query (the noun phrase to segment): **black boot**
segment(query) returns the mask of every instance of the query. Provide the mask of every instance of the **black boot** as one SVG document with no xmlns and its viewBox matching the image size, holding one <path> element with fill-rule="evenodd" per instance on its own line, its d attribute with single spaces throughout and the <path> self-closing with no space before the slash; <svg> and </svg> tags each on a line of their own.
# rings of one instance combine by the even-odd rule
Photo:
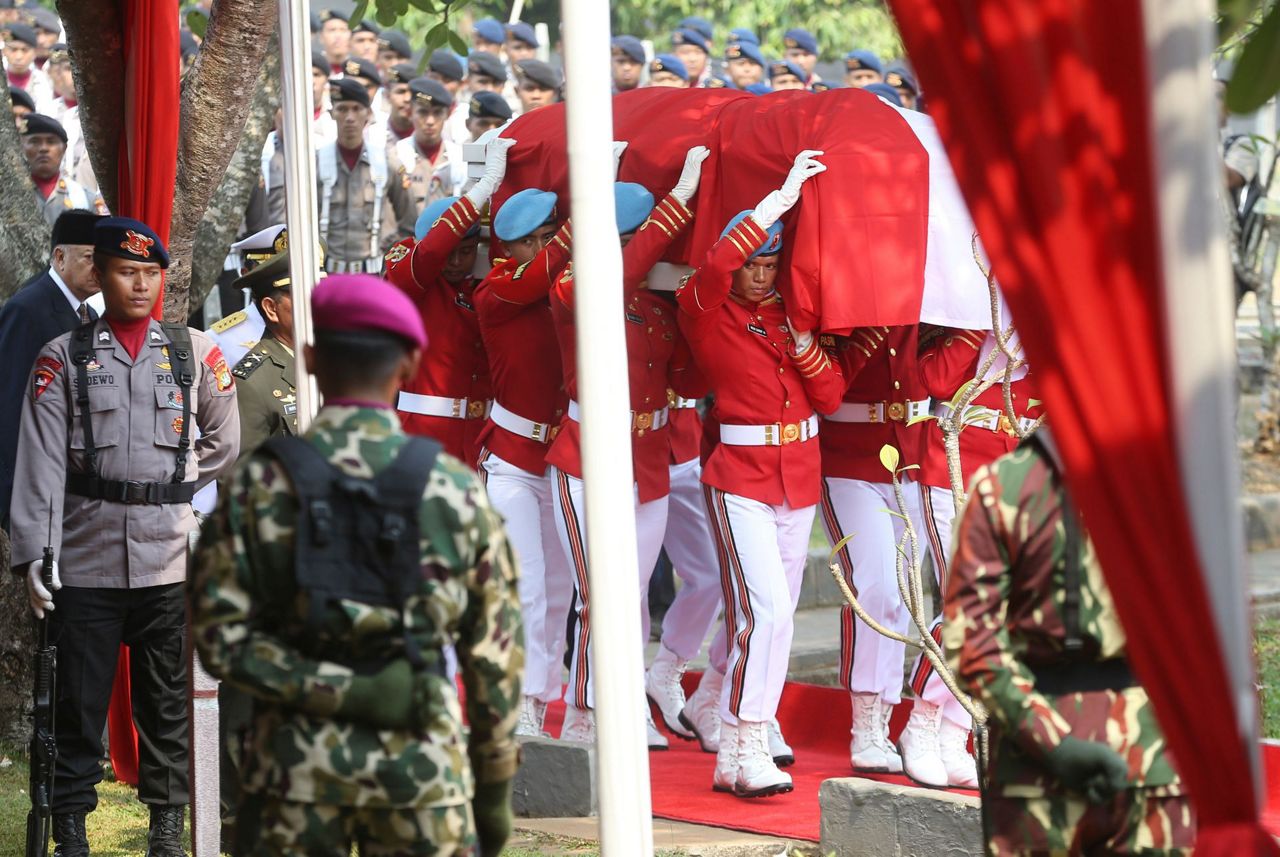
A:
<svg viewBox="0 0 1280 857">
<path fill-rule="evenodd" d="M 185 806 L 150 806 L 150 828 L 148 836 L 148 848 L 145 857 L 187 857 L 181 843 L 185 813 Z"/>
<path fill-rule="evenodd" d="M 86 813 L 72 813 L 70 814 L 55 814 L 52 818 L 52 837 L 55 843 L 54 857 L 91 857 L 85 829 Z"/>
</svg>

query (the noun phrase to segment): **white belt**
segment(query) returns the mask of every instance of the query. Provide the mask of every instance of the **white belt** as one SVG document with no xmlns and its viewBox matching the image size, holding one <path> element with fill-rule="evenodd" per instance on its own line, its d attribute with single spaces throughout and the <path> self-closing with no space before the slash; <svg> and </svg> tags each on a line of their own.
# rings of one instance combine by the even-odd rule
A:
<svg viewBox="0 0 1280 857">
<path fill-rule="evenodd" d="M 514 434 L 542 443 L 546 443 L 553 438 L 558 426 L 554 427 L 547 423 L 539 423 L 520 416 L 494 401 L 489 416 L 495 424 Z"/>
<path fill-rule="evenodd" d="M 669 407 L 664 407 L 658 410 L 639 412 L 631 411 L 631 430 L 641 434 L 648 430 L 657 430 L 667 425 L 669 418 Z M 579 407 L 576 401 L 570 400 L 568 407 L 568 417 L 576 422 L 580 422 Z"/>
<path fill-rule="evenodd" d="M 699 400 L 695 399 L 687 399 L 674 394 L 673 392 L 669 392 L 668 397 L 668 406 L 673 409 L 691 409 L 696 408 Z"/>
<path fill-rule="evenodd" d="M 723 444 L 738 446 L 779 446 L 797 442 L 808 441 L 819 434 L 819 422 L 816 414 L 798 423 L 776 423 L 769 425 L 737 425 L 721 424 L 720 429 L 720 440 Z"/>
<path fill-rule="evenodd" d="M 330 257 L 326 260 L 325 267 L 326 271 L 330 273 L 379 273 L 382 268 L 382 257 L 350 261 L 343 261 Z"/>
<path fill-rule="evenodd" d="M 834 422 L 876 424 L 890 421 L 905 422 L 928 414 L 931 400 L 927 398 L 919 401 L 861 403 L 842 403 L 835 412 L 829 415 L 824 415 L 823 419 Z"/>
<path fill-rule="evenodd" d="M 487 416 L 490 402 L 486 400 L 469 400 L 465 398 L 453 398 L 400 392 L 396 408 L 403 412 L 424 415 L 460 419 L 478 419 Z"/>
<path fill-rule="evenodd" d="M 1017 419 L 1016 424 L 1020 432 L 1014 429 L 1014 424 L 1004 412 L 982 406 L 970 406 L 961 422 L 965 426 L 980 428 L 1014 437 L 1030 432 L 1038 420 L 1030 417 L 1021 417 Z M 946 417 L 952 413 L 950 406 L 944 403 L 938 403 L 939 416 Z"/>
</svg>

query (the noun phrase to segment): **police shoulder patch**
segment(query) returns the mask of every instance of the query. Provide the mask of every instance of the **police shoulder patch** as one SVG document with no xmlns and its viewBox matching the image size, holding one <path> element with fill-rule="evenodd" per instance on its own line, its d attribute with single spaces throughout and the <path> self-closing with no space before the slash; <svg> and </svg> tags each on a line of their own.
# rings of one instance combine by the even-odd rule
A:
<svg viewBox="0 0 1280 857">
<path fill-rule="evenodd" d="M 240 310 L 219 320 L 212 325 L 211 330 L 217 333 L 222 333 L 243 322 L 248 318 L 247 311 Z"/>
</svg>

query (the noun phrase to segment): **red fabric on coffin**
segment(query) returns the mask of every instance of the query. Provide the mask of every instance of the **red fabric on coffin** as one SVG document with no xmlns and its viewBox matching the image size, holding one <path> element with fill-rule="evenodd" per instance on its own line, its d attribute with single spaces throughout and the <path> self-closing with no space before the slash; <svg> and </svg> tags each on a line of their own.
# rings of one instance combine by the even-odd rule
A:
<svg viewBox="0 0 1280 857">
<path fill-rule="evenodd" d="M 1189 524 L 1175 446 L 1158 229 L 1146 40 L 1140 0 L 1055 0 L 1034 4 L 984 0 L 890 0 L 970 209 L 1020 330 L 1021 341 L 1040 382 L 1054 434 L 1068 466 L 1067 479 L 1089 526 L 1127 635 L 1129 658 L 1146 687 L 1199 815 L 1198 856 L 1280 852 L 1261 830 L 1247 751 L 1255 736 L 1242 736 Z M 1195 641 L 1171 652 L 1167 640 Z"/>
<path fill-rule="evenodd" d="M 752 207 L 782 185 L 800 150 L 820 150 L 828 170 L 804 184 L 800 204 L 784 217 L 786 228 L 779 281 L 792 319 L 800 328 L 844 332 L 856 326 L 913 324 L 919 321 L 923 293 L 929 190 L 928 155 L 907 122 L 882 100 L 859 89 L 842 89 L 818 94 L 790 91 L 732 102 L 720 112 L 692 227 L 691 257 L 700 260 L 733 215 Z"/>
<path fill-rule="evenodd" d="M 167 246 L 169 239 L 176 175 L 179 119 L 180 61 L 178 22 L 172 3 L 165 0 L 125 0 L 122 5 L 126 97 L 124 129 L 120 142 L 119 163 L 119 196 L 114 214 L 136 218 L 150 226 Z M 111 760 L 117 779 L 136 786 L 138 779 L 137 737 L 132 724 L 128 651 L 122 646 L 108 717 Z M 163 310 L 163 287 L 151 314 L 160 320 Z"/>
<path fill-rule="evenodd" d="M 680 740 L 664 729 L 672 749 L 649 753 L 652 810 L 655 817 L 816 842 L 820 837 L 819 785 L 826 779 L 854 776 L 849 763 L 849 726 L 851 714 L 848 693 L 841 689 L 789 682 L 785 687 L 777 715 L 785 736 L 796 754 L 796 763 L 784 770 L 793 777 L 794 792 L 764 799 L 748 800 L 712 791 L 711 784 L 716 756 L 702 752 L 696 742 Z M 544 730 L 558 737 L 564 710 L 563 702 L 557 701 L 549 705 Z M 896 738 L 910 713 L 910 701 L 898 705 L 891 723 L 891 734 Z M 868 775 L 862 778 L 901 785 L 916 785 L 902 775 Z M 682 681 L 687 694 L 693 693 L 701 674 L 687 673 Z M 977 795 L 977 791 L 953 790 L 959 794 Z"/>
</svg>

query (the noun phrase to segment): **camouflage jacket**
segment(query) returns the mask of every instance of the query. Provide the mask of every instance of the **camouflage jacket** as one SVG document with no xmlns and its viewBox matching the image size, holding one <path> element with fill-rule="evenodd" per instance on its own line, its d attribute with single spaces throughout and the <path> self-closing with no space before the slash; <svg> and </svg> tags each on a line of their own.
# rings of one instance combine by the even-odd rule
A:
<svg viewBox="0 0 1280 857">
<path fill-rule="evenodd" d="M 307 635 L 308 599 L 295 582 L 293 544 L 298 508 L 288 477 L 277 460 L 260 451 L 243 459 L 219 492 L 218 505 L 202 532 L 190 581 L 193 637 L 204 664 L 210 673 L 254 695 L 255 714 L 245 742 L 244 790 L 293 801 L 346 806 L 416 808 L 458 805 L 473 796 L 473 782 L 500 781 L 514 775 L 517 750 L 512 734 L 517 719 L 523 661 L 523 635 L 514 561 L 501 525 L 472 470 L 442 452 L 425 490 L 420 517 L 422 575 L 419 592 L 409 594 L 405 609 L 424 657 L 442 659 L 445 644 L 455 645 L 465 690 L 470 737 L 465 736 L 457 686 L 432 675 L 432 725 L 424 732 L 381 730 L 332 718 L 353 674 L 347 667 L 314 658 L 309 652 L 347 644 L 351 650 L 376 651 L 397 648 L 403 630 L 399 611 L 346 602 L 327 610 L 316 639 Z M 394 411 L 345 406 L 323 408 L 304 436 L 348 475 L 370 478 L 391 463 L 406 440 Z"/>
<path fill-rule="evenodd" d="M 1063 522 L 1063 486 L 1039 448 L 1025 444 L 976 472 L 957 530 L 944 613 L 943 648 L 961 687 L 980 700 L 989 712 L 992 738 L 990 768 L 993 791 L 1008 797 L 1036 797 L 1055 792 L 1041 761 L 1068 733 L 1080 739 L 1107 743 L 1128 761 L 1131 786 L 1159 787 L 1166 794 L 1180 794 L 1180 781 L 1169 760 L 1164 741 L 1145 691 L 1140 686 L 1049 696 L 1036 690 L 1034 669 L 1066 663 L 1064 618 L 1066 531 Z M 1091 542 L 1082 536 L 1079 623 L 1083 648 L 1069 660 L 1093 663 L 1125 656 L 1126 639 Z"/>
</svg>

